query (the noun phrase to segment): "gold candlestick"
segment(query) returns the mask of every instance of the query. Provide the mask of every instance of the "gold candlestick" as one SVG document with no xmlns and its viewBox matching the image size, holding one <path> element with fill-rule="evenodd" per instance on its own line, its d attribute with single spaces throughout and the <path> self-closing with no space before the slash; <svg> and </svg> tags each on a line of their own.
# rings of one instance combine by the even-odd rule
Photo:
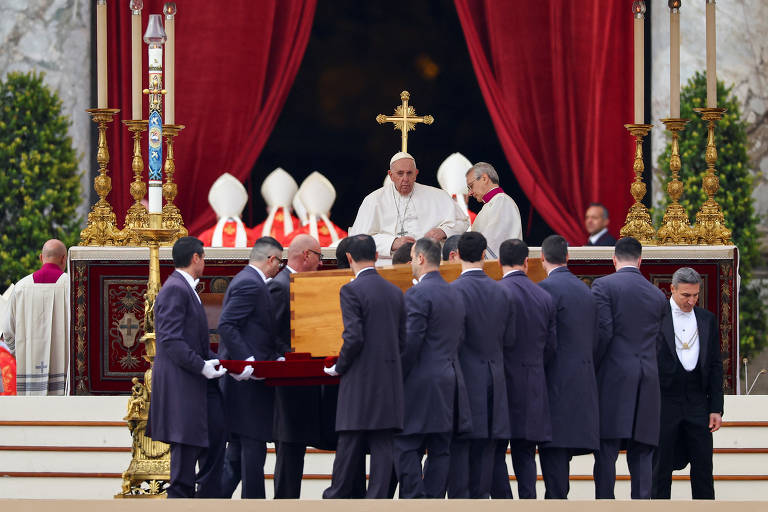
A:
<svg viewBox="0 0 768 512">
<path fill-rule="evenodd" d="M 731 244 L 731 232 L 725 225 L 724 217 L 720 205 L 715 201 L 714 197 L 719 188 L 719 182 L 714 166 L 717 159 L 717 151 L 714 138 L 715 122 L 721 119 L 726 109 L 722 108 L 693 108 L 708 124 L 708 134 L 705 158 L 707 165 L 706 174 L 703 179 L 703 188 L 708 197 L 696 215 L 696 223 L 694 227 L 696 242 L 701 245 L 726 245 Z"/>
<path fill-rule="evenodd" d="M 126 417 L 133 440 L 132 449 L 132 458 L 128 468 L 122 475 L 123 480 L 121 492 L 115 495 L 115 498 L 164 498 L 170 478 L 170 453 L 168 444 L 153 440 L 145 433 L 151 399 L 153 362 L 156 352 L 156 335 L 154 329 L 154 303 L 161 286 L 159 263 L 159 246 L 169 241 L 175 235 L 175 231 L 162 228 L 162 213 L 151 213 L 149 217 L 149 228 L 134 228 L 134 236 L 150 248 L 149 275 L 145 297 L 144 335 L 141 340 L 145 345 L 145 359 L 150 363 L 150 367 L 145 373 L 144 384 L 140 383 L 137 377 L 133 379 L 132 395 L 128 403 L 128 412 Z"/>
<path fill-rule="evenodd" d="M 632 236 L 645 245 L 656 245 L 655 232 L 647 208 L 641 202 L 647 191 L 646 185 L 642 180 L 642 175 L 644 168 L 642 146 L 643 139 L 650 131 L 652 124 L 626 124 L 625 128 L 635 137 L 635 157 L 633 165 L 635 176 L 630 188 L 631 194 L 636 202 L 631 206 L 627 215 L 625 224 L 620 231 L 620 237 Z"/>
<path fill-rule="evenodd" d="M 98 125 L 98 138 L 97 161 L 99 165 L 99 175 L 94 178 L 94 188 L 100 198 L 92 207 L 88 215 L 88 226 L 82 230 L 80 236 L 80 245 L 87 246 L 109 246 L 122 245 L 123 240 L 121 231 L 117 228 L 115 213 L 106 198 L 112 188 L 111 179 L 108 174 L 107 165 L 110 159 L 106 138 L 107 123 L 112 122 L 115 115 L 121 111 L 119 109 L 98 108 L 86 110 Z"/>
<path fill-rule="evenodd" d="M 162 131 L 166 140 L 167 150 L 167 154 L 164 166 L 164 173 L 166 180 L 162 187 L 163 195 L 165 202 L 162 211 L 163 228 L 176 230 L 176 235 L 165 243 L 170 246 L 178 239 L 188 235 L 188 231 L 185 227 L 181 213 L 177 206 L 173 202 L 177 194 L 177 186 L 173 180 L 175 169 L 174 144 L 174 139 L 184 127 L 183 125 L 168 124 L 164 124 Z"/>
<path fill-rule="evenodd" d="M 130 193 L 134 200 L 126 215 L 123 231 L 125 245 L 136 246 L 141 245 L 142 240 L 137 234 L 134 228 L 145 228 L 149 227 L 149 219 L 147 209 L 141 201 L 145 198 L 147 190 L 147 186 L 142 177 L 144 168 L 144 164 L 141 152 L 141 137 L 143 132 L 147 130 L 148 121 L 144 120 L 126 120 L 122 122 L 132 134 L 133 142 L 133 154 L 131 167 L 134 175 L 133 181 L 130 185 Z"/>
<path fill-rule="evenodd" d="M 671 202 L 668 206 L 664 215 L 662 223 L 657 233 L 657 240 L 660 245 L 688 245 L 695 244 L 695 236 L 689 222 L 688 214 L 679 201 L 683 191 L 683 185 L 678 178 L 678 174 L 681 167 L 681 160 L 679 154 L 678 132 L 680 132 L 690 120 L 678 118 L 660 119 L 672 134 L 672 146 L 670 158 L 670 164 L 671 179 L 667 185 L 667 189 Z"/>
</svg>

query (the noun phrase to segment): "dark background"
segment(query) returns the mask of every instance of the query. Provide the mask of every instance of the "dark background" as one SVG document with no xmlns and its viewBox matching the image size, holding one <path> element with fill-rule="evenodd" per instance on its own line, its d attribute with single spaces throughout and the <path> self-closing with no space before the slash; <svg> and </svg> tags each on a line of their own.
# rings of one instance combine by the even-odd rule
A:
<svg viewBox="0 0 768 512">
<path fill-rule="evenodd" d="M 409 90 L 417 115 L 431 114 L 436 120 L 430 127 L 420 124 L 409 135 L 408 150 L 416 158 L 420 183 L 437 186 L 436 172 L 443 160 L 453 152 L 461 152 L 471 161 L 487 161 L 496 167 L 503 188 L 517 203 L 522 216 L 524 237 L 529 244 L 538 245 L 552 231 L 532 207 L 514 178 L 500 145 L 477 83 L 455 7 L 451 0 L 365 2 L 354 0 L 319 0 L 310 40 L 295 82 L 277 123 L 246 185 L 251 199 L 243 214 L 245 223 L 251 227 L 264 220 L 267 211 L 259 190 L 263 179 L 278 166 L 285 168 L 299 183 L 315 169 L 329 178 L 336 188 L 337 198 L 330 218 L 344 230 L 353 224 L 361 199 L 382 185 L 391 156 L 400 149 L 400 132 L 393 130 L 392 124 L 377 125 L 376 114 L 391 115 L 400 102 L 399 95 L 402 90 Z M 479 211 L 481 205 L 470 198 L 470 210 Z"/>
</svg>

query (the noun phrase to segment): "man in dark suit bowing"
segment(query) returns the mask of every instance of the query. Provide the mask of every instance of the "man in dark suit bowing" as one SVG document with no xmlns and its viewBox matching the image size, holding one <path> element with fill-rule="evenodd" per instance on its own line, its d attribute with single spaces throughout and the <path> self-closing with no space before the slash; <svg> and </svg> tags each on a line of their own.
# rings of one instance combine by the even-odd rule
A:
<svg viewBox="0 0 768 512">
<path fill-rule="evenodd" d="M 659 445 L 654 457 L 653 498 L 670 499 L 672 472 L 678 450 L 685 453 L 685 462 L 691 463 L 690 478 L 693 499 L 715 499 L 712 456 L 713 446 L 712 433 L 720 429 L 723 412 L 723 393 L 722 388 L 723 370 L 715 316 L 711 312 L 696 306 L 701 289 L 702 278 L 693 268 L 684 267 L 677 270 L 672 276 L 671 295 L 662 324 L 662 334 L 658 342 L 657 352 L 661 393 L 661 432 Z"/>
<path fill-rule="evenodd" d="M 393 471 L 393 434 L 403 428 L 403 383 L 400 354 L 405 342 L 405 319 L 403 295 L 399 288 L 381 277 L 374 267 L 377 257 L 375 241 L 368 235 L 350 236 L 346 256 L 356 277 L 339 291 L 344 329 L 343 342 L 337 362 L 333 367 L 326 369 L 327 373 L 341 376 L 337 408 L 336 427 L 338 434 L 337 448 L 333 466 L 331 486 L 324 491 L 323 499 L 350 498 L 356 495 L 360 474 L 364 475 L 366 443 L 370 449 L 370 476 L 366 498 L 387 498 Z"/>
<path fill-rule="evenodd" d="M 330 449 L 335 449 L 335 436 L 332 419 L 329 439 L 324 439 L 322 397 L 325 386 L 276 386 L 275 391 L 273 436 L 276 444 L 276 456 L 274 480 L 274 495 L 276 499 L 300 499 L 305 454 L 307 445 Z M 291 351 L 290 320 L 290 277 L 293 273 L 317 270 L 322 260 L 320 243 L 310 235 L 298 235 L 288 246 L 286 267 L 267 283 L 275 316 L 278 351 L 282 354 Z M 335 404 L 335 392 L 332 400 Z"/>
<path fill-rule="evenodd" d="M 221 400 L 217 379 L 226 373 L 225 368 L 215 369 L 220 363 L 210 348 L 206 313 L 194 288 L 204 269 L 204 253 L 202 241 L 193 237 L 183 237 L 176 241 L 172 249 L 175 270 L 168 278 L 155 299 L 154 308 L 156 343 L 156 353 L 152 376 L 152 406 L 149 411 L 148 432 L 152 439 L 170 444 L 171 460 L 170 484 L 167 490 L 167 498 L 221 498 L 219 480 L 223 465 L 226 436 Z M 199 462 L 199 472 L 194 473 Z"/>
<path fill-rule="evenodd" d="M 616 243 L 613 259 L 616 273 L 594 280 L 592 287 L 598 310 L 599 338 L 595 359 L 599 399 L 600 427 L 600 448 L 595 457 L 594 474 L 597 499 L 614 499 L 615 465 L 619 450 L 626 445 L 628 465 L 631 477 L 631 498 L 636 499 L 650 499 L 651 493 L 653 451 L 659 440 L 660 395 L 656 351 L 656 344 L 667 302 L 663 292 L 649 282 L 639 271 L 643 246 L 633 237 L 624 237 Z"/>
<path fill-rule="evenodd" d="M 588 233 L 587 246 L 614 246 L 617 240 L 612 236 L 608 230 L 609 220 L 609 213 L 607 208 L 603 205 L 599 203 L 591 203 L 587 209 L 585 215 L 585 226 Z"/>
<path fill-rule="evenodd" d="M 273 237 L 262 237 L 255 242 L 249 257 L 249 264 L 232 279 L 225 294 L 218 327 L 221 358 L 236 360 L 274 360 L 281 356 L 275 337 L 274 316 L 266 280 L 275 276 L 280 269 L 282 261 L 282 246 Z M 224 490 L 233 493 L 238 481 L 242 479 L 241 498 L 265 498 L 264 473 L 264 464 L 266 456 L 266 443 L 272 439 L 274 388 L 268 386 L 252 377 L 253 368 L 249 365 L 242 374 L 225 379 L 222 383 L 226 415 L 230 438 L 222 480 Z"/>
<path fill-rule="evenodd" d="M 556 324 L 555 311 L 550 295 L 527 277 L 529 248 L 522 240 L 512 239 L 501 243 L 499 257 L 503 275 L 500 285 L 510 293 L 519 312 L 516 316 L 513 343 L 504 346 L 504 362 L 511 433 L 509 443 L 514 471 L 517 481 L 519 498 L 524 499 L 535 499 L 537 472 L 535 457 L 536 445 L 551 440 L 550 411 L 544 365 L 554 354 L 556 342 Z M 507 441 L 497 443 L 494 461 L 494 481 L 492 497 L 512 498 L 507 467 L 505 462 Z"/>
<path fill-rule="evenodd" d="M 557 347 L 554 355 L 545 366 L 552 428 L 552 440 L 539 446 L 539 457 L 546 490 L 545 499 L 567 499 L 569 491 L 569 465 L 572 456 L 595 452 L 599 447 L 599 416 L 597 386 L 593 360 L 593 352 L 597 344 L 597 311 L 595 301 L 588 286 L 567 269 L 568 244 L 561 235 L 551 235 L 544 240 L 541 247 L 541 262 L 549 276 L 538 284 L 552 296 L 557 321 Z"/>
<path fill-rule="evenodd" d="M 444 498 L 446 494 L 450 459 L 450 445 L 456 416 L 459 431 L 468 431 L 471 427 L 471 416 L 466 388 L 458 359 L 458 348 L 464 336 L 465 309 L 458 292 L 443 279 L 439 271 L 441 254 L 440 245 L 432 239 L 423 238 L 414 243 L 411 252 L 411 264 L 418 283 L 408 290 L 405 295 L 407 322 L 405 350 L 402 355 L 405 397 L 405 423 L 402 433 L 395 436 L 395 464 L 400 485 L 400 498 Z M 423 471 L 421 461 L 424 447 L 428 453 Z"/>
<path fill-rule="evenodd" d="M 465 338 L 459 349 L 459 358 L 468 393 L 472 418 L 472 430 L 465 434 L 455 434 L 451 447 L 450 473 L 448 487 L 448 498 L 475 498 L 484 499 L 489 498 L 492 480 L 494 447 L 497 441 L 509 439 L 510 431 L 507 395 L 504 373 L 503 346 L 514 333 L 515 307 L 508 293 L 483 271 L 487 241 L 479 232 L 468 232 L 461 235 L 457 245 L 463 273 L 450 285 L 460 294 L 466 312 L 465 323 Z"/>
</svg>

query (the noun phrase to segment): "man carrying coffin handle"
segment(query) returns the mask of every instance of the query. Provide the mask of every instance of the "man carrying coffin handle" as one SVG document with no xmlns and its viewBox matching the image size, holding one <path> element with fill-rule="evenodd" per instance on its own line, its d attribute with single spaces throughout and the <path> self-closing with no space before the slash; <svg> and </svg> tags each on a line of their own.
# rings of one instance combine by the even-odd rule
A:
<svg viewBox="0 0 768 512">
<path fill-rule="evenodd" d="M 552 441 L 539 445 L 539 455 L 547 499 L 567 499 L 569 491 L 569 464 L 572 456 L 595 452 L 599 447 L 599 419 L 597 387 L 593 361 L 593 354 L 597 341 L 597 311 L 595 301 L 587 285 L 567 269 L 568 244 L 561 235 L 551 235 L 543 241 L 541 249 L 541 262 L 549 276 L 538 284 L 551 295 L 556 313 L 557 348 L 554 355 L 545 366 L 552 430 Z"/>
<path fill-rule="evenodd" d="M 616 475 L 615 465 L 619 450 L 626 446 L 628 464 L 631 477 L 631 498 L 648 500 L 651 496 L 652 462 L 654 448 L 658 444 L 660 423 L 660 391 L 656 352 L 662 317 L 668 303 L 662 291 L 648 281 L 639 271 L 643 246 L 633 237 L 624 237 L 616 243 L 613 260 L 616 273 L 594 280 L 592 287 L 598 310 L 599 338 L 595 359 L 599 399 L 600 429 L 600 447 L 595 456 L 594 475 L 597 499 L 613 499 Z"/>
<path fill-rule="evenodd" d="M 456 290 L 443 279 L 439 271 L 441 252 L 439 244 L 432 239 L 422 238 L 415 243 L 411 252 L 413 273 L 419 282 L 405 293 L 407 323 L 405 348 L 401 358 L 403 367 L 405 398 L 405 424 L 402 432 L 394 437 L 395 464 L 400 485 L 400 498 L 445 498 L 450 460 L 450 444 L 456 416 L 460 432 L 471 430 L 471 417 L 466 389 L 458 358 L 458 348 L 464 336 L 464 305 Z M 422 471 L 422 448 L 426 448 L 427 458 Z"/>
<path fill-rule="evenodd" d="M 206 313 L 194 288 L 204 269 L 203 243 L 197 238 L 188 236 L 178 239 L 171 250 L 176 271 L 169 276 L 155 299 L 154 308 L 157 346 L 152 376 L 152 406 L 149 412 L 147 433 L 152 439 L 170 444 L 171 464 L 170 484 L 167 490 L 167 498 L 221 498 L 220 483 L 226 439 L 221 398 L 217 380 L 227 371 L 223 367 L 216 369 L 220 362 L 210 349 Z M 194 473 L 199 462 L 199 472 Z"/>
<path fill-rule="evenodd" d="M 272 237 L 261 237 L 254 244 L 249 257 L 249 264 L 234 277 L 228 286 L 224 298 L 218 327 L 222 359 L 269 361 L 281 357 L 275 335 L 274 316 L 266 280 L 276 275 L 282 264 L 282 245 Z M 268 386 L 252 376 L 253 366 L 247 366 L 241 375 L 233 375 L 222 382 L 226 416 L 230 438 L 222 480 L 223 490 L 231 494 L 242 479 L 241 498 L 265 498 L 264 469 L 267 442 L 272 440 L 274 388 Z"/>
<path fill-rule="evenodd" d="M 503 346 L 510 341 L 514 332 L 515 306 L 507 291 L 483 271 L 486 243 L 482 233 L 469 232 L 462 234 L 457 247 L 462 267 L 462 273 L 450 286 L 458 291 L 465 308 L 465 338 L 459 349 L 459 358 L 468 393 L 472 418 L 472 430 L 464 434 L 457 434 L 452 440 L 448 498 L 476 498 L 485 499 L 490 496 L 494 448 L 497 441 L 509 439 L 510 429 L 503 360 Z"/>
<path fill-rule="evenodd" d="M 384 186 L 366 196 L 361 205 L 354 223 L 349 231 L 350 235 L 364 233 L 373 236 L 380 257 L 388 260 L 401 245 L 421 237 L 429 237 L 441 242 L 449 236 L 465 232 L 469 226 L 469 218 L 445 191 L 440 189 L 416 183 L 418 172 L 415 160 L 409 153 L 399 152 L 392 157 L 388 174 L 390 179 L 386 180 Z"/>
<path fill-rule="evenodd" d="M 365 444 L 370 448 L 370 477 L 366 498 L 387 498 L 393 471 L 393 433 L 403 429 L 403 382 L 400 354 L 405 342 L 405 316 L 403 295 L 399 288 L 381 277 L 373 267 L 377 257 L 375 240 L 369 235 L 351 235 L 346 255 L 355 276 L 354 280 L 340 288 L 340 300 L 344 328 L 342 345 L 337 362 L 333 367 L 326 369 L 327 374 L 341 375 L 337 408 L 336 427 L 338 439 L 332 474 L 332 485 L 323 492 L 323 498 L 350 498 L 355 496 L 360 474 L 365 472 Z"/>
<path fill-rule="evenodd" d="M 671 287 L 672 295 L 667 306 L 657 347 L 659 374 L 661 386 L 661 434 L 658 448 L 654 456 L 653 498 L 670 499 L 672 469 L 680 469 L 690 461 L 692 499 L 714 499 L 712 452 L 713 448 L 712 433 L 718 430 L 722 424 L 723 404 L 722 378 L 723 371 L 719 348 L 718 329 L 715 317 L 711 312 L 696 306 L 701 290 L 702 277 L 692 268 L 682 267 L 673 274 Z M 680 451 L 684 455 L 680 464 L 676 464 Z"/>
</svg>

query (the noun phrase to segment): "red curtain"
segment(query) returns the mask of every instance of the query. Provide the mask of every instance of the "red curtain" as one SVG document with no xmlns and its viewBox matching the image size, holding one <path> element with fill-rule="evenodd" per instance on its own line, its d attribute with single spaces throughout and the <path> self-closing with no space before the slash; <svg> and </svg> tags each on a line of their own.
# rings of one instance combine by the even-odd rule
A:
<svg viewBox="0 0 768 512">
<path fill-rule="evenodd" d="M 622 124 L 632 122 L 633 51 L 631 1 L 611 1 L 513 0 L 502 2 L 491 0 L 455 0 L 475 72 L 499 139 L 514 175 L 531 202 L 550 226 L 572 244 L 583 244 L 586 237 L 583 225 L 584 212 L 590 202 L 596 201 L 605 204 L 612 216 L 611 231 L 616 235 L 633 200 L 629 193 L 632 171 L 632 139 Z"/>
<path fill-rule="evenodd" d="M 317 0 L 234 0 L 215 2 L 201 0 L 177 1 L 176 36 L 175 123 L 187 126 L 177 138 L 175 145 L 176 169 L 175 180 L 180 186 L 175 204 L 180 208 L 190 234 L 198 233 L 215 222 L 215 215 L 206 200 L 212 182 L 225 170 L 244 181 L 248 176 L 272 130 L 295 77 L 308 42 Z M 126 212 L 133 200 L 130 195 L 132 143 L 129 132 L 118 121 L 131 118 L 130 75 L 131 51 L 131 16 L 128 0 L 108 3 L 108 43 L 109 107 L 121 109 L 118 119 L 108 130 L 113 189 L 109 197 L 121 226 Z M 150 14 L 161 14 L 165 0 L 145 0 L 142 15 L 142 36 Z M 146 45 L 142 43 L 143 79 L 145 87 L 147 68 Z M 143 97 L 143 119 L 147 117 L 147 100 Z M 145 168 L 147 164 L 145 140 L 143 141 Z"/>
</svg>

